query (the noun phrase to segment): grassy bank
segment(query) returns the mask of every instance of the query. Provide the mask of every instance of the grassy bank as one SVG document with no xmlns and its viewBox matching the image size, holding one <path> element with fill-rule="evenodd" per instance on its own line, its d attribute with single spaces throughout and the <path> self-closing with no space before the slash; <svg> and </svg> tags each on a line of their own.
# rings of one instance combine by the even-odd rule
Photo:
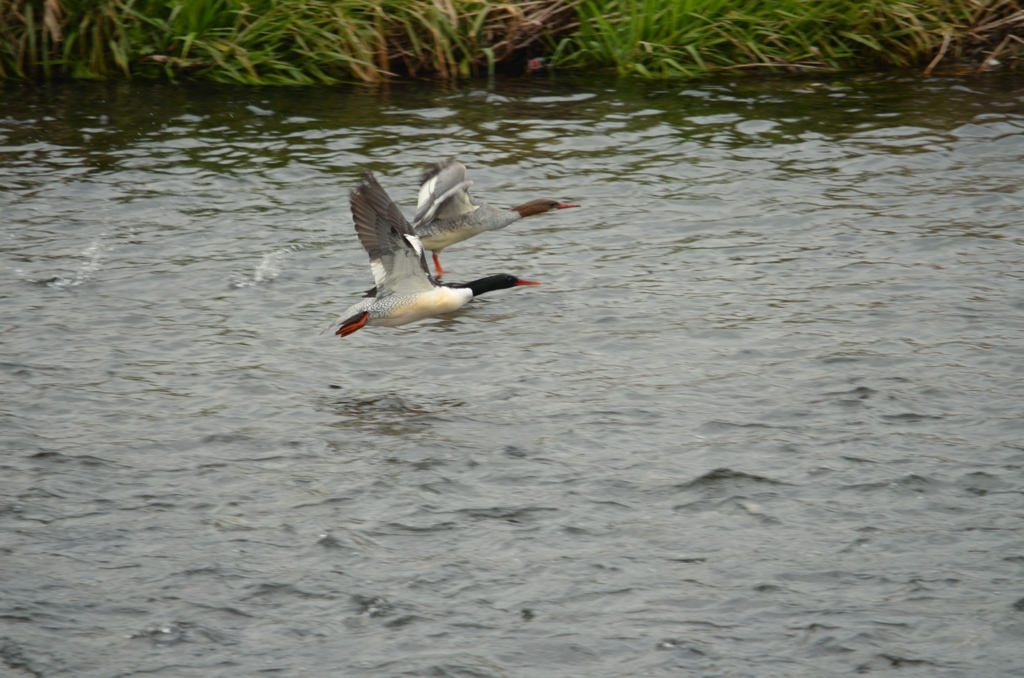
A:
<svg viewBox="0 0 1024 678">
<path fill-rule="evenodd" d="M 770 2 L 735 0 L 595 0 L 580 5 L 579 29 L 559 46 L 554 60 L 563 65 L 615 65 L 622 73 L 633 72 L 646 76 L 693 76 L 716 71 L 741 69 L 830 70 L 859 69 L 892 66 L 937 66 L 941 61 L 964 68 L 989 68 L 1000 58 L 1014 69 L 1024 54 L 1024 9 L 1013 0 L 868 0 L 854 3 L 843 0 L 774 0 Z"/>
<path fill-rule="evenodd" d="M 195 77 L 217 81 L 251 84 L 307 84 L 357 80 L 374 82 L 397 74 L 457 78 L 488 72 L 510 57 L 547 39 L 575 20 L 575 10 L 563 0 L 504 5 L 477 0 L 0 0 L 0 78 Z"/>
<path fill-rule="evenodd" d="M 1015 0 L 871 0 L 853 3 L 836 0 L 549 0 L 507 4 L 477 0 L 0 0 L 0 79 L 95 78 L 192 78 L 249 84 L 297 84 L 372 81 L 404 76 L 454 79 L 506 69 L 521 71 L 526 57 L 545 55 L 556 67 L 608 67 L 643 76 L 693 77 L 725 70 L 842 70 L 885 66 L 950 67 L 981 70 L 997 65 L 1015 70 L 1024 56 L 1024 8 Z"/>
</svg>

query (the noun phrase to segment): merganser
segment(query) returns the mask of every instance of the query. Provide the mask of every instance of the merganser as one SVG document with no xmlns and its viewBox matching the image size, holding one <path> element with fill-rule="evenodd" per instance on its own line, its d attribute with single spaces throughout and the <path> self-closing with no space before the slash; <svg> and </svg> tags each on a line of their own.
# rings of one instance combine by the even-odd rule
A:
<svg viewBox="0 0 1024 678">
<path fill-rule="evenodd" d="M 416 234 L 420 236 L 424 246 L 431 251 L 438 276 L 443 276 L 443 271 L 438 258 L 438 253 L 448 246 L 488 231 L 501 229 L 520 219 L 556 209 L 572 208 L 579 206 L 548 199 L 536 199 L 509 210 L 498 209 L 472 198 L 467 191 L 473 182 L 465 179 L 466 168 L 462 163 L 452 160 L 437 164 L 423 176 L 413 223 Z"/>
<path fill-rule="evenodd" d="M 357 236 L 369 255 L 371 268 L 376 283 L 375 296 L 354 304 L 338 317 L 325 331 L 337 328 L 335 334 L 345 337 L 365 326 L 380 326 L 395 327 L 456 310 L 481 293 L 518 286 L 542 284 L 522 280 L 512 275 L 500 274 L 462 284 L 439 284 L 429 273 L 422 243 L 400 211 L 371 173 L 367 172 L 362 183 L 351 193 L 350 202 Z"/>
</svg>

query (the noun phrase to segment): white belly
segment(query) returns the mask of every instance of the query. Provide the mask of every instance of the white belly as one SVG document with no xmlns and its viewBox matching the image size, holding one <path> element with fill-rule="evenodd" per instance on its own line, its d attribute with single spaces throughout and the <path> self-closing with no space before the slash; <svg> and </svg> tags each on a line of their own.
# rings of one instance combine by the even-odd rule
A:
<svg viewBox="0 0 1024 678">
<path fill-rule="evenodd" d="M 392 304 L 378 315 L 372 311 L 366 325 L 395 327 L 454 311 L 460 308 L 473 298 L 470 289 L 438 287 L 429 292 L 405 296 L 390 300 Z"/>
</svg>

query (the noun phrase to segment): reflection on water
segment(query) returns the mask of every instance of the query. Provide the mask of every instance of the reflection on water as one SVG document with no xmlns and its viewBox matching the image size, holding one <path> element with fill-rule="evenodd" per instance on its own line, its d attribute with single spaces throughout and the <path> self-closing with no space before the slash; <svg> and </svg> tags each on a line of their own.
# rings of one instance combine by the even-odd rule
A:
<svg viewBox="0 0 1024 678">
<path fill-rule="evenodd" d="M 1014 78 L 729 79 L 700 84 L 634 83 L 599 77 L 358 89 L 252 89 L 97 83 L 0 88 L 0 295 L 3 303 L 0 497 L 5 575 L 0 581 L 0 666 L 14 675 L 312 675 L 419 676 L 826 675 L 894 670 L 920 676 L 1018 675 L 1024 618 L 1022 387 L 1024 85 Z M 347 193 L 368 168 L 409 215 L 425 165 L 450 156 L 467 164 L 475 195 L 497 206 L 549 195 L 584 207 L 531 219 L 445 250 L 452 282 L 506 270 L 546 284 L 528 294 L 494 294 L 444 318 L 393 330 L 369 328 L 341 341 L 318 331 L 372 283 L 351 224 Z"/>
</svg>

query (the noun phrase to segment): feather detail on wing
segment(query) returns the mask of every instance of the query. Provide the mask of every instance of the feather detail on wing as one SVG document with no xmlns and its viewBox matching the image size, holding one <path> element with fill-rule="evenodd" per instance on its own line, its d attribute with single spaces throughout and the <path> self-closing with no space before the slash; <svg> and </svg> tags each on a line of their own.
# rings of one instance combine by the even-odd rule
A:
<svg viewBox="0 0 1024 678">
<path fill-rule="evenodd" d="M 362 246 L 367 250 L 379 297 L 394 293 L 403 294 L 413 294 L 432 290 L 435 285 L 429 274 L 422 243 L 397 207 L 371 174 L 367 172 L 363 182 L 352 192 L 350 201 L 356 231 Z"/>
<path fill-rule="evenodd" d="M 472 212 L 478 207 L 471 201 L 468 191 L 473 182 L 465 179 L 466 167 L 455 160 L 444 163 L 439 163 L 423 177 L 418 197 L 418 203 L 413 223 L 418 226 L 435 219 L 453 219 Z"/>
</svg>

